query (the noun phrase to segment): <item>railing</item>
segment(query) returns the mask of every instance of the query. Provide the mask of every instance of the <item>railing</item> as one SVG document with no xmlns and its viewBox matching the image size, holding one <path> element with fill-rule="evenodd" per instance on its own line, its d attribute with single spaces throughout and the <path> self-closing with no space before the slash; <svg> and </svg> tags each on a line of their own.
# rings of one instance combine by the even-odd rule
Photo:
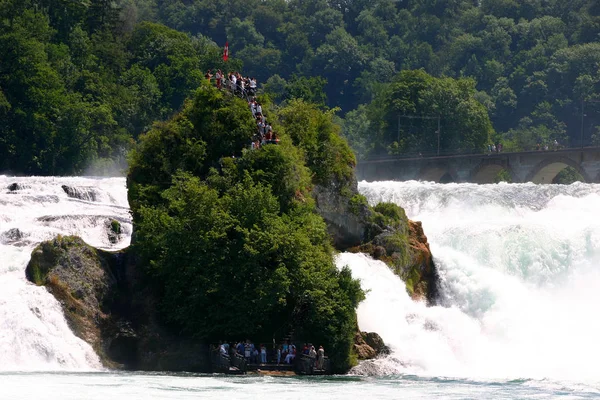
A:
<svg viewBox="0 0 600 400">
<path fill-rule="evenodd" d="M 318 368 L 318 362 L 317 358 L 304 354 L 300 354 L 295 361 L 295 369 L 298 374 L 307 375 L 312 375 L 318 372 L 321 373 L 330 373 L 330 361 L 326 355 L 323 360 L 323 364 L 322 368 Z"/>
<path fill-rule="evenodd" d="M 382 161 L 405 160 L 430 159 L 456 157 L 464 157 L 480 155 L 500 156 L 504 155 L 519 154 L 557 153 L 576 151 L 581 151 L 600 150 L 600 146 L 589 146 L 585 147 L 563 147 L 556 149 L 549 149 L 513 151 L 490 152 L 487 150 L 483 151 L 479 150 L 467 150 L 463 151 L 449 150 L 441 151 L 439 155 L 435 151 L 427 152 L 410 152 L 394 155 L 390 155 L 374 156 L 363 159 L 359 159 L 359 162 L 375 162 Z"/>
<path fill-rule="evenodd" d="M 248 101 L 252 98 L 255 97 L 258 89 L 256 88 L 250 89 L 252 88 L 242 88 L 242 86 L 236 82 L 234 89 L 232 83 L 229 79 L 222 78 L 221 83 L 222 88 L 231 92 L 239 97 Z"/>
<path fill-rule="evenodd" d="M 241 371 L 245 372 L 247 369 L 247 361 L 245 357 L 240 354 L 236 352 L 231 360 L 231 365 Z"/>
<path fill-rule="evenodd" d="M 220 349 L 216 349 L 212 348 L 211 351 L 211 361 L 213 372 L 222 373 L 245 373 L 247 370 L 247 362 L 245 358 L 241 355 L 236 352 L 231 355 L 221 353 Z"/>
<path fill-rule="evenodd" d="M 211 349 L 211 361 L 213 372 L 228 372 L 231 365 L 231 360 L 228 354 L 222 354 L 219 349 Z"/>
</svg>

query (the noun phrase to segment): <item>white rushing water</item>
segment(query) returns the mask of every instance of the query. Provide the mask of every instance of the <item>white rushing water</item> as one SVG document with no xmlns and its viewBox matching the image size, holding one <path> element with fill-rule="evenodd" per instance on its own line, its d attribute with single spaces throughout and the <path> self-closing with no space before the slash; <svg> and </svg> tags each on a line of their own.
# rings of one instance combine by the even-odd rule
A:
<svg viewBox="0 0 600 400">
<path fill-rule="evenodd" d="M 410 374 L 478 379 L 513 379 L 522 378 L 564 380 L 582 382 L 599 382 L 597 363 L 600 358 L 600 322 L 597 311 L 600 301 L 600 185 L 582 184 L 562 185 L 504 184 L 495 185 L 449 184 L 445 185 L 419 182 L 362 182 L 358 187 L 372 205 L 388 200 L 405 208 L 410 219 L 422 221 L 440 275 L 441 285 L 440 306 L 430 307 L 412 301 L 405 292 L 404 285 L 384 264 L 359 254 L 341 254 L 337 265 L 347 264 L 369 292 L 357 311 L 361 330 L 378 332 L 394 351 L 390 356 L 360 365 L 354 372 L 361 374 Z"/>
<path fill-rule="evenodd" d="M 38 287 L 26 281 L 24 272 L 32 251 L 39 242 L 51 239 L 58 235 L 77 235 L 93 246 L 108 249 L 119 249 L 129 245 L 131 225 L 124 178 L 70 178 L 34 177 L 20 178 L 0 176 L 0 371 L 63 370 L 88 370 L 101 368 L 98 358 L 88 344 L 74 336 L 67 324 L 58 301 L 42 287 Z M 123 233 L 115 244 L 111 243 L 108 235 L 112 219 L 121 221 Z"/>
<path fill-rule="evenodd" d="M 349 399 L 443 398 L 447 399 L 488 398 L 582 399 L 600 396 L 600 381 L 595 368 L 600 355 L 600 329 L 596 309 L 600 301 L 600 185 L 489 185 L 382 182 L 359 184 L 371 204 L 390 200 L 405 208 L 410 218 L 423 221 L 441 278 L 440 306 L 430 307 L 410 299 L 401 280 L 382 263 L 360 254 L 340 254 L 337 266 L 349 265 L 368 295 L 357 311 L 361 330 L 378 332 L 392 348 L 392 355 L 361 364 L 353 372 L 362 376 L 280 378 L 251 376 L 244 377 L 186 374 L 152 374 L 103 371 L 93 350 L 70 331 L 57 301 L 43 288 L 26 282 L 23 271 L 36 244 L 60 234 L 78 234 L 90 245 L 115 250 L 129 245 L 131 226 L 124 179 L 64 178 L 15 178 L 0 176 L 0 383 L 0 399 L 104 399 L 161 398 L 314 399 L 318 400 Z M 114 245 L 107 236 L 111 219 L 121 220 L 124 233 Z"/>
</svg>

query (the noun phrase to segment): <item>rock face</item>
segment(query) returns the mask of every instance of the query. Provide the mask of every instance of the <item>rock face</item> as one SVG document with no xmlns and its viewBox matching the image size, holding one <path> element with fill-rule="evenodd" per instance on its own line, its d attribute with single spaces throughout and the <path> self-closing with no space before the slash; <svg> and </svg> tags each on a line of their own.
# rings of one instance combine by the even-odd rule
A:
<svg viewBox="0 0 600 400">
<path fill-rule="evenodd" d="M 166 333 L 155 320 L 155 306 L 152 295 L 144 287 L 127 252 L 112 253 L 93 248 L 77 237 L 59 237 L 43 243 L 34 250 L 26 271 L 27 278 L 35 284 L 44 285 L 61 303 L 68 322 L 73 332 L 93 347 L 106 367 L 145 370 L 157 370 L 210 372 L 208 345 L 187 338 L 175 337 Z"/>
<path fill-rule="evenodd" d="M 93 187 L 75 187 L 66 185 L 62 185 L 63 190 L 69 197 L 93 202 L 97 201 L 98 195 L 97 190 Z"/>
<path fill-rule="evenodd" d="M 355 179 L 350 184 L 334 180 L 328 186 L 316 185 L 313 189 L 312 195 L 316 202 L 317 210 L 326 222 L 335 247 L 342 250 L 359 245 L 365 241 L 365 233 L 369 224 L 368 220 L 369 210 L 366 204 L 358 205 L 353 208 L 348 200 L 358 195 L 357 184 Z M 347 191 L 346 195 L 339 195 L 343 191 Z"/>
<path fill-rule="evenodd" d="M 375 259 L 386 262 L 395 273 L 402 278 L 411 297 L 416 300 L 425 300 L 430 304 L 435 304 L 438 292 L 438 277 L 428 242 L 420 221 L 406 220 L 406 228 L 402 230 L 387 228 L 369 242 L 351 249 L 348 251 L 368 253 Z"/>
<path fill-rule="evenodd" d="M 359 360 L 366 360 L 375 358 L 381 355 L 386 355 L 390 353 L 389 349 L 378 334 L 374 332 L 356 332 L 355 337 L 354 349 Z"/>
<path fill-rule="evenodd" d="M 12 228 L 4 232 L 0 233 L 0 243 L 6 244 L 10 244 L 14 246 L 23 246 L 28 244 L 26 239 L 27 235 L 24 232 L 17 228 Z"/>
<path fill-rule="evenodd" d="M 341 251 L 362 252 L 370 254 L 374 258 L 386 262 L 404 281 L 411 296 L 416 299 L 425 299 L 432 305 L 437 297 L 437 274 L 427 239 L 420 222 L 411 221 L 407 219 L 403 209 L 392 204 L 382 204 L 372 208 L 368 206 L 365 198 L 358 193 L 356 178 L 346 182 L 332 180 L 328 186 L 315 185 L 312 196 L 316 199 L 317 210 L 327 223 L 329 232 L 336 248 Z"/>
</svg>

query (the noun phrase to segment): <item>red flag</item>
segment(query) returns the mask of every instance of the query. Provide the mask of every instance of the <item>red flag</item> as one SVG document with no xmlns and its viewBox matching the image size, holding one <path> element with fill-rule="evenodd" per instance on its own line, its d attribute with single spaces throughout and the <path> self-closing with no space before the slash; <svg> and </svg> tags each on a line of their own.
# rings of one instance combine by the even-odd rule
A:
<svg viewBox="0 0 600 400">
<path fill-rule="evenodd" d="M 227 62 L 229 57 L 229 53 L 228 42 L 226 42 L 223 53 L 223 55 L 222 57 L 224 62 Z"/>
</svg>

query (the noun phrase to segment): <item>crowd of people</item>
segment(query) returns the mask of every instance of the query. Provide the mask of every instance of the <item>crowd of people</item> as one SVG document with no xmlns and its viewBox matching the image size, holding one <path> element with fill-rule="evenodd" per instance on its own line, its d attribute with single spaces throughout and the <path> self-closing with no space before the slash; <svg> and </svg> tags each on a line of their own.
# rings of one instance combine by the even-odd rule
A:
<svg viewBox="0 0 600 400">
<path fill-rule="evenodd" d="M 257 149 L 266 144 L 279 144 L 279 139 L 277 135 L 274 131 L 269 121 L 267 121 L 262 109 L 262 105 L 254 98 L 249 100 L 249 106 L 253 116 L 257 124 L 257 131 L 252 140 L 250 147 L 252 150 Z"/>
<path fill-rule="evenodd" d="M 498 153 L 502 152 L 503 148 L 503 145 L 500 143 L 495 143 L 491 144 L 488 144 L 488 152 L 489 154 L 494 153 Z"/>
<path fill-rule="evenodd" d="M 234 94 L 248 98 L 256 96 L 257 86 L 257 79 L 248 77 L 249 76 L 243 77 L 239 72 L 231 72 L 224 74 L 219 68 L 213 76 L 212 70 L 208 70 L 205 76 L 210 82 L 214 76 L 217 89 L 229 88 Z"/>
<path fill-rule="evenodd" d="M 269 349 L 263 344 L 257 346 L 249 340 L 244 341 L 240 341 L 233 345 L 226 342 L 221 342 L 218 347 L 221 354 L 233 357 L 238 354 L 245 358 L 248 364 L 265 364 L 269 363 L 284 364 L 293 364 L 298 352 L 296 346 L 286 341 L 282 344 L 274 345 Z M 311 344 L 305 342 L 300 354 L 304 354 L 313 359 L 314 359 L 316 369 L 323 369 L 325 354 L 323 346 L 319 346 L 318 350 Z"/>
<path fill-rule="evenodd" d="M 257 125 L 257 132 L 253 137 L 250 144 L 250 149 L 255 150 L 267 144 L 279 144 L 279 139 L 270 122 L 266 118 L 262 106 L 256 99 L 257 89 L 257 80 L 248 76 L 244 77 L 239 72 L 231 72 L 224 74 L 219 68 L 214 75 L 210 69 L 204 76 L 211 82 L 214 76 L 216 87 L 219 89 L 228 89 L 234 94 L 248 101 L 248 104 Z"/>
<path fill-rule="evenodd" d="M 546 151 L 550 150 L 549 146 L 547 143 L 542 145 L 542 144 L 538 142 L 536 146 L 536 150 L 539 151 Z M 552 144 L 552 150 L 557 150 L 563 147 L 557 142 L 556 138 Z"/>
</svg>

